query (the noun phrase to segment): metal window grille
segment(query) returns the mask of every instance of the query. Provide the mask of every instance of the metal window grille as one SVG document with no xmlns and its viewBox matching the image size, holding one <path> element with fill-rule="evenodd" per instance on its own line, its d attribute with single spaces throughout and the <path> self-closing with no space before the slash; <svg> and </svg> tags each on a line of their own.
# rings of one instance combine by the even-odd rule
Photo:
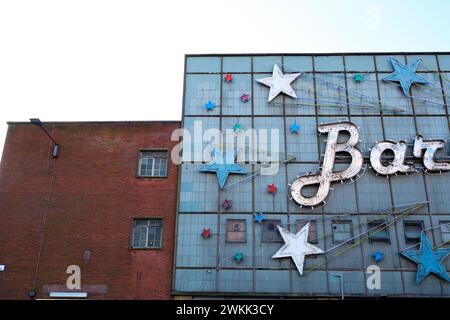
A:
<svg viewBox="0 0 450 320">
<path fill-rule="evenodd" d="M 332 222 L 332 226 L 333 242 L 336 243 L 341 243 L 350 239 L 353 235 L 353 226 L 352 221 L 342 220 L 338 220 L 340 221 L 334 221 Z"/>
<path fill-rule="evenodd" d="M 137 219 L 133 221 L 133 237 L 132 244 L 133 248 L 161 248 L 162 238 L 162 219 Z"/>
<path fill-rule="evenodd" d="M 404 224 L 405 240 L 407 244 L 415 244 L 420 242 L 421 233 L 423 229 L 423 222 L 421 221 L 405 221 Z"/>
<path fill-rule="evenodd" d="M 139 176 L 144 177 L 163 177 L 167 176 L 167 157 L 168 151 L 140 151 L 139 158 Z"/>
<path fill-rule="evenodd" d="M 308 242 L 315 244 L 319 243 L 318 242 L 317 231 L 317 224 L 316 220 L 312 220 L 310 221 L 309 221 L 310 224 L 308 238 Z M 301 230 L 301 229 L 309 222 L 302 221 L 297 221 L 296 224 L 296 228 L 297 232 Z"/>
</svg>

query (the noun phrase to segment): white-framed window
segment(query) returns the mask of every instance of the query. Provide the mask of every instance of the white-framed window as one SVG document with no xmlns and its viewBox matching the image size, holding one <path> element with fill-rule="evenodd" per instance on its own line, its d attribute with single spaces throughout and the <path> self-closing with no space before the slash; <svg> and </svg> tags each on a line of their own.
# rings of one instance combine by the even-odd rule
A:
<svg viewBox="0 0 450 320">
<path fill-rule="evenodd" d="M 139 155 L 139 164 L 138 177 L 167 177 L 167 166 L 168 150 L 140 150 Z"/>
<path fill-rule="evenodd" d="M 162 244 L 162 219 L 143 219 L 139 218 L 133 220 L 132 243 L 132 248 L 161 248 Z"/>
</svg>

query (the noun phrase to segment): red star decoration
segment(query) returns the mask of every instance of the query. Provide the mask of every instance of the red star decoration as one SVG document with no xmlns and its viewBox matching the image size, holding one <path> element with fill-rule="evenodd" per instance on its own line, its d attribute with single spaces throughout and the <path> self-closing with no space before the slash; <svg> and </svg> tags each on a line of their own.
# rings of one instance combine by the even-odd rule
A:
<svg viewBox="0 0 450 320">
<path fill-rule="evenodd" d="M 224 78 L 225 81 L 228 82 L 232 82 L 233 79 L 233 75 L 228 73 L 227 73 Z"/>
<path fill-rule="evenodd" d="M 210 237 L 211 233 L 209 228 L 205 229 L 204 228 L 201 234 L 201 236 L 205 239 Z"/>
<path fill-rule="evenodd" d="M 270 184 L 272 185 L 268 185 L 267 190 L 268 192 L 274 194 L 276 193 L 276 189 L 277 189 L 274 183 Z"/>
</svg>

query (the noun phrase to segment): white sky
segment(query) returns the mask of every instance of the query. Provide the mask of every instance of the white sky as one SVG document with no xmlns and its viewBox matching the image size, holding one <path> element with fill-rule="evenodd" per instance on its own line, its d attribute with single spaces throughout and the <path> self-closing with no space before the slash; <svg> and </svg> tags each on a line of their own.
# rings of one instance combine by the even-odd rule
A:
<svg viewBox="0 0 450 320">
<path fill-rule="evenodd" d="M 383 51 L 449 51 L 450 47 L 450 1 L 386 1 L 358 1 L 242 0 L 126 1 L 108 0 L 46 1 L 0 0 L 0 150 L 2 150 L 6 129 L 6 121 L 27 121 L 31 117 L 38 117 L 43 121 L 116 120 L 175 120 L 181 117 L 184 53 L 263 53 Z"/>
</svg>

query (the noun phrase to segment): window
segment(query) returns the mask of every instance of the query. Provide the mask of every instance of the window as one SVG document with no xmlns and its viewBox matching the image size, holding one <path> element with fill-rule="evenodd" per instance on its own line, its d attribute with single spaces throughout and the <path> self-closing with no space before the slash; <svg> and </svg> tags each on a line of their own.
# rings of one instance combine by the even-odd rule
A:
<svg viewBox="0 0 450 320">
<path fill-rule="evenodd" d="M 444 244 L 448 245 L 450 242 L 450 221 L 441 221 L 440 220 L 439 225 L 441 225 L 441 235 L 443 244 Z"/>
<path fill-rule="evenodd" d="M 405 240 L 407 244 L 415 244 L 420 242 L 421 233 L 423 229 L 423 222 L 421 221 L 405 221 L 404 224 Z"/>
<path fill-rule="evenodd" d="M 370 229 L 369 236 L 369 242 L 372 243 L 390 243 L 390 239 L 389 228 L 387 227 L 381 230 L 380 229 L 386 226 L 385 221 L 381 220 L 375 220 L 367 222 L 367 228 L 369 232 Z"/>
<path fill-rule="evenodd" d="M 161 248 L 162 238 L 162 219 L 135 219 L 133 222 L 133 231 L 132 248 Z"/>
<path fill-rule="evenodd" d="M 263 220 L 262 223 L 262 242 L 281 242 L 282 240 L 281 236 L 278 230 L 277 225 L 281 225 L 281 220 L 273 220 L 267 219 L 269 220 Z"/>
<path fill-rule="evenodd" d="M 315 244 L 319 243 L 318 242 L 317 235 L 317 225 L 316 220 L 312 220 L 310 221 L 309 221 L 310 224 L 308 238 L 308 242 Z M 299 231 L 309 222 L 308 221 L 297 221 L 296 224 L 296 228 L 297 232 Z"/>
<path fill-rule="evenodd" d="M 227 220 L 226 222 L 227 226 L 226 241 L 229 242 L 246 242 L 246 221 L 244 220 Z"/>
<path fill-rule="evenodd" d="M 332 226 L 333 242 L 336 243 L 341 243 L 348 240 L 353 237 L 352 225 L 352 221 L 350 220 L 336 220 L 332 222 Z"/>
<path fill-rule="evenodd" d="M 143 177 L 167 177 L 167 156 L 168 152 L 163 150 L 141 150 L 139 153 L 139 169 L 138 176 Z"/>
</svg>

